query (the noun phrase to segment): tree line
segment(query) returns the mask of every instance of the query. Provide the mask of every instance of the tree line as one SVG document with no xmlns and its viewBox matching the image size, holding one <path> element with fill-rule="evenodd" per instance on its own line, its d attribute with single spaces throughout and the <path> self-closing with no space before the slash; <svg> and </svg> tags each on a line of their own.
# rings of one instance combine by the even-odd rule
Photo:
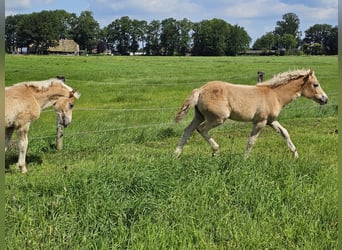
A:
<svg viewBox="0 0 342 250">
<path fill-rule="evenodd" d="M 11 53 L 19 48 L 30 48 L 30 53 L 43 54 L 48 53 L 48 48 L 56 46 L 60 39 L 72 39 L 79 44 L 81 50 L 87 53 L 103 53 L 108 50 L 123 55 L 140 51 L 147 55 L 184 55 L 188 54 L 202 56 L 234 56 L 245 52 L 250 49 L 251 38 L 242 26 L 232 25 L 225 21 L 217 18 L 196 22 L 192 22 L 185 18 L 181 20 L 170 18 L 148 22 L 144 20 L 138 20 L 123 16 L 101 29 L 99 23 L 94 19 L 92 11 L 82 11 L 79 16 L 73 13 L 69 13 L 63 10 L 37 12 L 26 14 L 7 16 L 5 20 L 5 38 L 6 52 Z M 278 21 L 274 31 L 267 33 L 256 40 L 252 47 L 256 50 L 269 51 L 293 51 L 301 48 L 305 53 L 316 54 L 337 54 L 337 27 L 325 24 L 316 24 L 305 31 L 305 37 L 302 41 L 299 29 L 300 20 L 296 14 L 288 13 L 282 16 L 284 20 Z"/>
<path fill-rule="evenodd" d="M 338 54 L 338 27 L 326 24 L 315 24 L 305 31 L 305 37 L 301 40 L 302 33 L 299 30 L 300 21 L 297 15 L 293 13 L 288 13 L 283 15 L 283 20 L 277 22 L 274 31 L 268 33 L 257 39 L 253 45 L 252 49 L 262 50 L 266 52 L 273 50 L 288 51 L 288 53 L 294 53 L 298 52 L 298 46 L 305 54 L 320 55 L 325 54 L 330 55 L 334 55 Z"/>
</svg>

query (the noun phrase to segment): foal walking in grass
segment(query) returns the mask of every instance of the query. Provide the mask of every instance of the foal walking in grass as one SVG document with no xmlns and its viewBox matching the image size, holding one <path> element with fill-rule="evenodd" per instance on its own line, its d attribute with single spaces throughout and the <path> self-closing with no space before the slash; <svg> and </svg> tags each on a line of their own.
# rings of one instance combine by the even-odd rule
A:
<svg viewBox="0 0 342 250">
<path fill-rule="evenodd" d="M 267 125 L 269 125 L 284 138 L 290 150 L 296 159 L 298 155 L 295 145 L 292 143 L 288 131 L 276 120 L 282 108 L 294 100 L 298 97 L 303 96 L 313 100 L 322 105 L 328 103 L 328 97 L 323 90 L 315 76 L 314 72 L 311 68 L 310 70 L 298 70 L 282 73 L 267 81 L 252 86 L 248 85 L 240 85 L 228 83 L 220 81 L 212 81 L 197 89 L 194 89 L 191 94 L 187 97 L 174 119 L 176 123 L 182 120 L 191 107 L 195 107 L 195 114 L 191 123 L 186 127 L 175 152 L 176 157 L 180 157 L 184 145 L 195 129 L 196 129 L 211 146 L 213 156 L 217 154 L 219 150 L 219 146 L 213 138 L 208 134 L 209 130 L 222 124 L 228 119 L 253 123 L 253 127 L 249 137 L 244 157 L 248 156 L 262 129 Z"/>
</svg>

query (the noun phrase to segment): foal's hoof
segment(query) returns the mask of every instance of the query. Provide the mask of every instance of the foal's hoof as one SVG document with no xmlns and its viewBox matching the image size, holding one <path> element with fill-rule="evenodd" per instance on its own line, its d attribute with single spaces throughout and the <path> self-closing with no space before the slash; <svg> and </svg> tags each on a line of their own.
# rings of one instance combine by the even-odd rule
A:
<svg viewBox="0 0 342 250">
<path fill-rule="evenodd" d="M 298 152 L 296 150 L 293 154 L 294 158 L 297 159 L 299 158 Z"/>
<path fill-rule="evenodd" d="M 179 158 L 182 152 L 182 149 L 177 148 L 174 153 L 174 158 Z"/>
<path fill-rule="evenodd" d="M 17 165 L 17 167 L 21 172 L 22 173 L 27 173 L 27 169 L 25 165 L 23 166 Z"/>
<path fill-rule="evenodd" d="M 212 152 L 212 157 L 214 157 L 218 156 L 219 152 L 218 150 Z"/>
</svg>

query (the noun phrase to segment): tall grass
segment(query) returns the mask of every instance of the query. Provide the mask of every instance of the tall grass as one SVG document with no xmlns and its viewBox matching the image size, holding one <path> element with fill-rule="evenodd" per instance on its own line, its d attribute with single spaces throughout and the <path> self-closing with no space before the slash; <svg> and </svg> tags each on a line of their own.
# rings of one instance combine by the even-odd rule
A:
<svg viewBox="0 0 342 250">
<path fill-rule="evenodd" d="M 63 151 L 54 150 L 55 116 L 52 111 L 43 112 L 41 118 L 31 125 L 28 158 L 28 175 L 20 174 L 15 168 L 17 154 L 15 146 L 6 154 L 6 244 L 9 249 L 336 249 L 337 245 L 337 88 L 337 57 L 329 57 L 98 57 L 6 56 L 6 84 L 29 80 L 45 79 L 62 74 L 66 76 L 67 84 L 78 89 L 82 95 L 75 105 L 72 124 L 65 131 Z M 320 106 L 307 99 L 298 100 L 282 111 L 280 121 L 288 130 L 299 152 L 299 160 L 293 159 L 283 140 L 270 129 L 265 128 L 247 160 L 242 157 L 251 125 L 246 123 L 229 122 L 211 132 L 223 150 L 218 157 L 211 157 L 209 147 L 199 135 L 193 134 L 180 159 L 173 159 L 172 154 L 184 128 L 191 119 L 191 113 L 179 126 L 171 123 L 173 116 L 191 89 L 215 79 L 236 83 L 255 84 L 258 70 L 264 70 L 267 79 L 277 73 L 296 68 L 312 67 L 330 99 L 328 105 Z"/>
</svg>

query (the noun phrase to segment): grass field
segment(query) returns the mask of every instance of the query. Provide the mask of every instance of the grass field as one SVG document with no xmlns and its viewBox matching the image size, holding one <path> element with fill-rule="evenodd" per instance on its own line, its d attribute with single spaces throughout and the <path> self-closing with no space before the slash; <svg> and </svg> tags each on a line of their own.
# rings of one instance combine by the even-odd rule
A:
<svg viewBox="0 0 342 250">
<path fill-rule="evenodd" d="M 28 172 L 25 176 L 15 169 L 17 151 L 14 143 L 6 155 L 6 249 L 337 249 L 337 163 L 337 57 L 74 57 L 52 56 L 17 56 L 7 55 L 6 60 L 6 86 L 21 81 L 45 79 L 64 74 L 68 85 L 78 89 L 82 96 L 75 104 L 72 123 L 65 131 L 63 151 L 55 150 L 55 115 L 51 109 L 42 113 L 41 118 L 32 124 L 29 135 Z M 172 119 L 183 101 L 192 89 L 212 80 L 222 80 L 236 83 L 255 84 L 258 70 L 265 71 L 265 80 L 278 73 L 293 69 L 312 67 L 329 98 L 329 105 L 322 106 L 303 98 L 297 100 L 284 109 L 279 120 L 288 130 L 299 154 L 299 160 L 294 160 L 283 140 L 268 127 L 262 132 L 248 159 L 242 157 L 251 128 L 249 123 L 230 122 L 210 132 L 222 148 L 220 155 L 213 158 L 206 142 L 196 133 L 192 136 L 179 159 L 173 159 L 172 154 L 185 127 L 192 118 L 192 113 L 179 125 L 172 124 Z"/>
</svg>

